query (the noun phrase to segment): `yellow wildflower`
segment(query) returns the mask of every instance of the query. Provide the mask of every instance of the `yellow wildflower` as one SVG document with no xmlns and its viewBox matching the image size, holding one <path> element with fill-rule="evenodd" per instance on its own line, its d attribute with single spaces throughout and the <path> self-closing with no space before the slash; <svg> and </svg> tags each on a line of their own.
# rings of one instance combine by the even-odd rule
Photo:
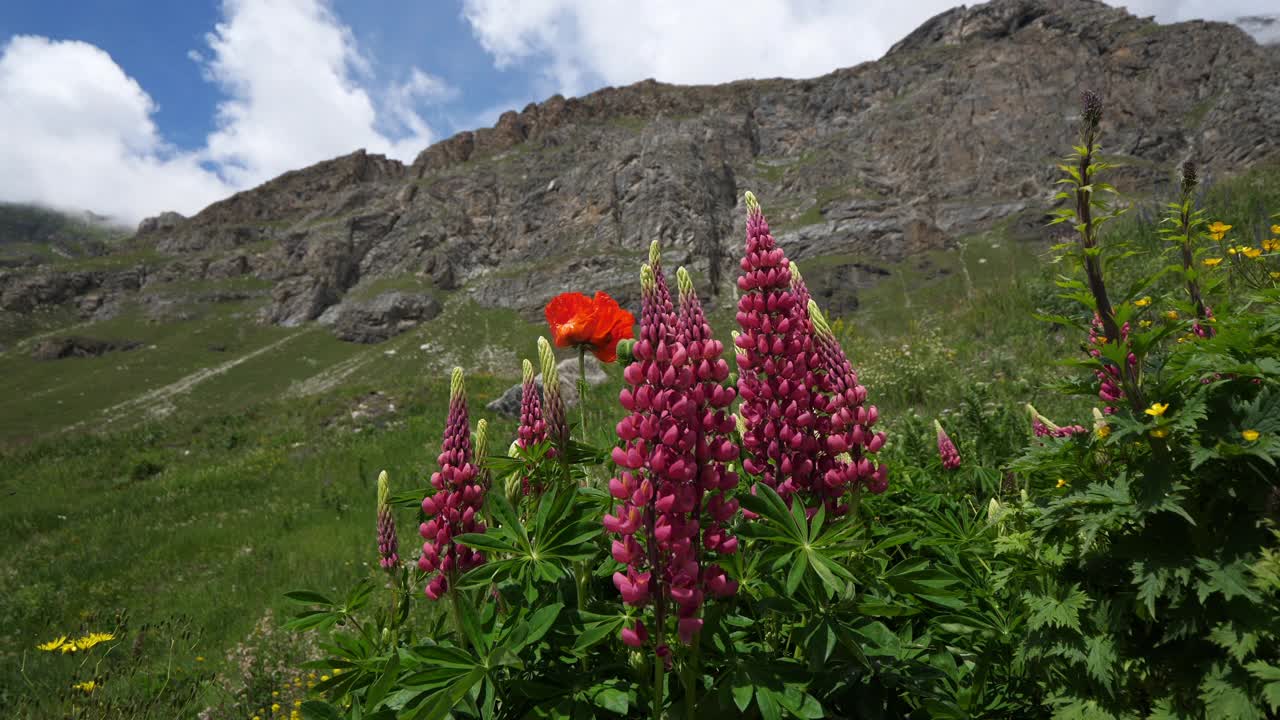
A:
<svg viewBox="0 0 1280 720">
<path fill-rule="evenodd" d="M 1150 436 L 1157 438 L 1166 438 L 1169 434 L 1169 430 L 1166 428 L 1155 428 L 1150 431 Z"/>
<path fill-rule="evenodd" d="M 330 676 L 326 674 L 321 676 L 320 681 L 322 682 L 326 681 L 330 679 Z"/>
<path fill-rule="evenodd" d="M 77 648 L 81 650 L 86 650 L 93 647 L 98 644 L 115 639 L 115 636 L 111 633 L 106 633 L 94 632 L 86 635 L 75 641 Z"/>
<path fill-rule="evenodd" d="M 64 654 L 76 652 L 79 648 L 75 641 L 68 641 L 62 645 L 58 649 Z"/>
<path fill-rule="evenodd" d="M 294 707 L 300 707 L 302 703 L 302 699 L 296 699 L 294 702 Z"/>
<path fill-rule="evenodd" d="M 63 635 L 53 640 L 36 646 L 39 650 L 52 652 L 62 647 L 67 640 L 67 636 Z"/>
<path fill-rule="evenodd" d="M 1209 232 L 1215 234 L 1224 234 L 1231 229 L 1233 226 L 1225 224 L 1220 221 L 1214 221 L 1208 228 Z"/>
<path fill-rule="evenodd" d="M 72 686 L 75 689 L 81 690 L 87 693 L 90 693 L 98 686 L 95 680 L 89 680 L 83 682 L 77 683 Z"/>
<path fill-rule="evenodd" d="M 1269 274 L 1272 279 L 1280 279 L 1280 271 L 1273 271 L 1269 273 Z"/>
<path fill-rule="evenodd" d="M 1280 224 L 1272 225 L 1270 229 L 1272 233 L 1276 235 L 1280 235 Z"/>
<path fill-rule="evenodd" d="M 1280 238 L 1271 238 L 1263 241 L 1261 246 L 1263 250 L 1270 252 L 1280 250 Z"/>
<path fill-rule="evenodd" d="M 1056 488 L 1060 489 L 1067 486 L 1068 484 L 1066 480 L 1060 477 L 1057 481 Z"/>
<path fill-rule="evenodd" d="M 1262 250 L 1258 248 L 1245 248 L 1241 250 L 1241 251 L 1244 256 L 1250 259 L 1256 259 L 1260 257 L 1262 253 Z"/>
<path fill-rule="evenodd" d="M 315 679 L 317 674 L 313 671 L 309 673 L 308 674 L 307 678 L 311 679 Z"/>
<path fill-rule="evenodd" d="M 1230 255 L 1235 255 L 1239 252 L 1235 246 L 1232 246 L 1227 248 L 1227 253 Z"/>
<path fill-rule="evenodd" d="M 342 670 L 341 668 L 334 668 L 331 673 L 335 676 L 341 674 Z"/>
<path fill-rule="evenodd" d="M 1206 258 L 1202 261 L 1205 266 L 1212 267 L 1216 266 L 1222 262 L 1222 258 L 1218 257 L 1219 258 Z"/>
<path fill-rule="evenodd" d="M 1140 320 L 1139 323 L 1141 327 L 1146 328 L 1152 325 L 1152 320 Z"/>
<path fill-rule="evenodd" d="M 1169 407 L 1168 404 L 1160 403 L 1153 403 L 1149 408 L 1144 411 L 1147 414 L 1154 417 L 1158 417 L 1163 415 Z"/>
<path fill-rule="evenodd" d="M 1170 310 L 1165 313 L 1165 317 L 1170 320 L 1176 320 L 1180 317 L 1176 310 Z"/>
<path fill-rule="evenodd" d="M 260 716 L 258 715 L 254 715 L 252 718 L 252 720 L 261 720 Z"/>
<path fill-rule="evenodd" d="M 1096 434 L 1099 439 L 1104 439 L 1110 435 L 1111 429 L 1109 425 L 1105 424 L 1100 424 L 1096 429 Z"/>
<path fill-rule="evenodd" d="M 204 662 L 205 658 L 202 656 L 197 656 L 195 659 L 196 662 L 200 663 Z"/>
<path fill-rule="evenodd" d="M 1259 431 L 1252 429 L 1247 429 L 1241 433 L 1243 438 L 1248 442 L 1255 442 L 1260 436 Z"/>
<path fill-rule="evenodd" d="M 1135 306 L 1140 308 L 1149 306 L 1153 300 L 1148 296 L 1144 296 L 1134 302 Z"/>
<path fill-rule="evenodd" d="M 279 691 L 272 690 L 272 696 L 274 697 L 278 697 L 279 695 Z"/>
<path fill-rule="evenodd" d="M 281 707 L 278 703 L 273 703 L 271 706 L 271 712 L 276 713 L 280 711 Z"/>
</svg>

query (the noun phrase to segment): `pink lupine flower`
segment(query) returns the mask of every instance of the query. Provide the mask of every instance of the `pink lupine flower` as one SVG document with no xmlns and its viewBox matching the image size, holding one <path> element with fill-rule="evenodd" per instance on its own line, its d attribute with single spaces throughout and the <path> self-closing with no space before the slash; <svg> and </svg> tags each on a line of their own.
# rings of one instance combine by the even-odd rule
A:
<svg viewBox="0 0 1280 720">
<path fill-rule="evenodd" d="M 822 366 L 828 374 L 834 399 L 828 404 L 832 419 L 827 438 L 828 450 L 839 453 L 836 458 L 846 463 L 845 468 L 836 468 L 835 472 L 853 473 L 856 467 L 867 490 L 878 494 L 887 489 L 887 467 L 882 463 L 874 463 L 871 476 L 861 475 L 862 470 L 870 460 L 865 456 L 877 453 L 885 443 L 885 433 L 871 429 L 879 419 L 878 408 L 873 405 L 863 407 L 867 396 L 867 389 L 859 384 L 857 376 L 829 325 L 814 300 L 807 301 L 808 315 L 813 326 L 815 343 L 822 361 Z M 855 482 L 858 476 L 848 476 L 844 482 Z M 797 273 L 793 273 L 793 289 L 796 285 Z"/>
<path fill-rule="evenodd" d="M 483 553 L 457 544 L 452 541 L 459 534 L 484 532 L 484 525 L 477 515 L 483 504 L 484 489 L 479 482 L 479 469 L 473 464 L 468 412 L 462 369 L 455 368 L 452 374 L 449 412 L 439 462 L 441 470 L 432 474 L 430 481 L 436 492 L 422 500 L 422 510 L 429 520 L 420 525 L 420 534 L 425 540 L 418 563 L 419 569 L 432 576 L 425 589 L 426 596 L 436 601 L 447 591 L 456 575 L 484 563 Z"/>
<path fill-rule="evenodd" d="M 728 364 L 720 357 L 724 346 L 713 338 L 686 272 L 681 272 L 681 315 L 677 317 L 671 300 L 661 294 L 653 267 L 646 265 L 642 271 L 642 307 L 639 336 L 623 376 L 629 386 L 620 392 L 620 402 L 630 414 L 616 425 L 620 443 L 613 451 L 613 459 L 622 471 L 609 482 L 609 492 L 620 504 L 602 520 L 606 531 L 619 537 L 611 543 L 611 556 L 628 567 L 612 579 L 625 604 L 640 607 L 654 605 L 658 650 L 662 650 L 669 610 L 674 610 L 677 635 L 688 643 L 701 626 L 699 611 L 708 593 L 718 596 L 732 595 L 737 587 L 714 562 L 714 556 L 736 552 L 738 542 L 728 533 L 728 522 L 737 510 L 737 502 L 724 494 L 738 484 L 736 474 L 727 471 L 726 463 L 739 454 L 729 435 L 735 422 L 728 409 L 736 393 L 722 384 L 728 374 Z M 623 642 L 637 648 L 649 640 L 643 624 L 622 631 Z"/>
<path fill-rule="evenodd" d="M 744 273 L 737 279 L 740 296 L 737 319 L 742 332 L 737 338 L 738 390 L 742 398 L 740 411 L 746 420 L 744 469 L 773 488 L 788 502 L 799 493 L 802 503 L 809 499 L 824 502 L 834 514 L 847 509 L 841 498 L 860 483 L 873 490 L 882 489 L 883 473 L 868 457 L 844 459 L 845 453 L 874 439 L 856 435 L 859 426 L 874 423 L 875 410 L 851 406 L 850 397 L 857 398 L 857 389 L 837 393 L 838 377 L 825 361 L 800 292 L 793 289 L 790 263 L 773 238 L 755 197 L 747 192 L 748 219 L 746 253 L 740 264 Z M 883 437 L 873 441 L 882 445 Z"/>
<path fill-rule="evenodd" d="M 389 486 L 388 475 L 386 471 L 379 473 L 377 489 L 378 498 L 377 507 L 377 541 L 380 558 L 380 564 L 383 569 L 392 572 L 399 567 L 398 541 L 394 516 L 388 501 L 389 497 Z"/>
<path fill-rule="evenodd" d="M 1030 403 L 1025 406 L 1030 416 L 1033 432 L 1036 437 L 1068 437 L 1078 434 L 1087 432 L 1086 427 L 1079 425 L 1059 426 L 1038 412 Z"/>
<path fill-rule="evenodd" d="M 524 450 L 546 441 L 548 437 L 547 423 L 543 416 L 540 392 L 536 382 L 532 363 L 526 359 L 522 366 L 523 375 L 520 423 L 517 433 L 516 445 Z M 529 475 L 520 478 L 523 495 L 529 495 L 531 491 L 536 494 L 541 492 L 542 488 L 531 488 Z M 547 457 L 554 457 L 557 451 L 553 448 L 547 452 Z"/>
<path fill-rule="evenodd" d="M 1207 339 L 1213 337 L 1214 333 L 1213 327 L 1205 323 L 1213 323 L 1214 317 L 1211 307 L 1206 304 L 1203 307 L 1203 316 L 1204 324 L 1199 320 L 1195 321 L 1192 326 L 1192 330 L 1195 335 L 1203 339 Z"/>
<path fill-rule="evenodd" d="M 1114 406 L 1110 405 L 1124 398 L 1122 387 L 1121 369 L 1114 363 L 1103 360 L 1103 368 L 1094 371 L 1099 383 L 1099 397 L 1109 404 L 1105 412 L 1114 413 Z M 1101 318 L 1095 313 L 1090 327 L 1089 340 L 1089 354 L 1096 359 L 1102 360 L 1101 348 L 1107 342 Z M 1126 322 L 1120 330 L 1121 342 L 1128 346 L 1131 325 Z M 1126 360 L 1130 368 L 1137 366 L 1137 356 L 1132 352 L 1128 352 Z"/>
<path fill-rule="evenodd" d="M 951 470 L 959 468 L 961 464 L 961 459 L 958 451 L 955 445 L 943 428 L 938 420 L 935 419 L 934 424 L 936 432 L 938 450 L 941 460 L 944 469 Z"/>
</svg>

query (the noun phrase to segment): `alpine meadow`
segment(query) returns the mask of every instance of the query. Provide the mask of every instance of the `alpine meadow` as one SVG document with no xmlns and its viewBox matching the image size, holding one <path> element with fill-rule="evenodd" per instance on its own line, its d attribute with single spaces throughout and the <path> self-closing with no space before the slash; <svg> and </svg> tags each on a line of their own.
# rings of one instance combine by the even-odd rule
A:
<svg viewBox="0 0 1280 720">
<path fill-rule="evenodd" d="M 362 150 L 287 173 L 186 216 L 170 211 L 130 227 L 30 204 L 0 204 L 0 715 L 7 718 L 281 720 L 680 718 L 1041 718 L 1059 720 L 1264 720 L 1280 714 L 1280 48 L 1222 22 L 1159 23 L 1095 0 L 996 0 L 935 15 L 878 59 L 808 80 L 754 79 L 709 86 L 643 82 L 535 104 L 426 147 L 410 164 Z"/>
</svg>

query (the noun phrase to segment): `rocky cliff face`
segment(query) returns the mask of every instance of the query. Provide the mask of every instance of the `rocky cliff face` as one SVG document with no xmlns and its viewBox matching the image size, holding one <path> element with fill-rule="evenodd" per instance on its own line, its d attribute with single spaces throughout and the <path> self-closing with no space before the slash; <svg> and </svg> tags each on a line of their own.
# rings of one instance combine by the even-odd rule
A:
<svg viewBox="0 0 1280 720">
<path fill-rule="evenodd" d="M 156 250 L 164 266 L 139 275 L 201 279 L 249 274 L 274 282 L 262 320 L 291 325 L 338 313 L 350 290 L 390 278 L 415 277 L 439 290 L 465 293 L 481 302 L 535 313 L 552 294 L 568 289 L 604 289 L 629 302 L 636 300 L 635 270 L 650 240 L 662 240 L 670 267 L 683 264 L 723 297 L 731 297 L 744 214 L 739 206 L 743 189 L 760 196 L 792 258 L 823 260 L 818 286 L 859 282 L 883 272 L 882 265 L 1012 217 L 1033 232 L 1052 196 L 1053 162 L 1074 134 L 1078 90 L 1095 88 L 1107 99 L 1104 150 L 1126 164 L 1113 183 L 1131 194 L 1159 192 L 1181 160 L 1194 156 L 1214 174 L 1232 173 L 1280 154 L 1280 58 L 1233 25 L 1199 22 L 1162 26 L 1092 0 L 998 0 L 938 15 L 893 47 L 882 59 L 807 80 L 750 80 L 715 86 L 677 86 L 648 81 L 570 99 L 558 97 L 503 115 L 494 128 L 461 133 L 424 150 L 410 167 L 361 151 L 285 175 L 211 206 L 190 219 L 170 214 L 144 222 L 135 241 Z M 46 303 L 58 287 L 72 294 L 101 281 L 42 281 L 0 275 L 0 295 L 6 308 L 29 307 L 33 291 Z"/>
</svg>

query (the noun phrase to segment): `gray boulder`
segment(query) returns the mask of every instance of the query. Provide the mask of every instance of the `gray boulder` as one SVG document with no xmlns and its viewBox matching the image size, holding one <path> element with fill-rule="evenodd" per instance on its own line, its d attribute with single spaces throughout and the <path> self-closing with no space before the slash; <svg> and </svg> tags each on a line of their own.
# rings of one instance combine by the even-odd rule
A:
<svg viewBox="0 0 1280 720">
<path fill-rule="evenodd" d="M 578 401 L 578 361 L 576 357 L 566 359 L 557 364 L 557 368 L 561 383 L 561 392 L 567 407 L 576 406 Z M 522 383 L 517 383 L 509 388 L 499 397 L 486 405 L 487 409 L 501 416 L 514 418 L 519 416 L 522 397 Z M 586 376 L 588 385 L 594 387 L 606 383 L 608 379 L 601 364 L 595 357 L 588 355 L 586 359 Z M 541 391 L 542 385 L 542 377 L 539 373 L 535 378 L 536 385 Z"/>
<path fill-rule="evenodd" d="M 332 320 L 334 334 L 342 340 L 370 344 L 384 341 L 437 316 L 441 311 L 441 303 L 430 294 L 396 292 L 384 293 L 368 301 L 345 301 L 336 307 L 326 320 Z"/>
</svg>

